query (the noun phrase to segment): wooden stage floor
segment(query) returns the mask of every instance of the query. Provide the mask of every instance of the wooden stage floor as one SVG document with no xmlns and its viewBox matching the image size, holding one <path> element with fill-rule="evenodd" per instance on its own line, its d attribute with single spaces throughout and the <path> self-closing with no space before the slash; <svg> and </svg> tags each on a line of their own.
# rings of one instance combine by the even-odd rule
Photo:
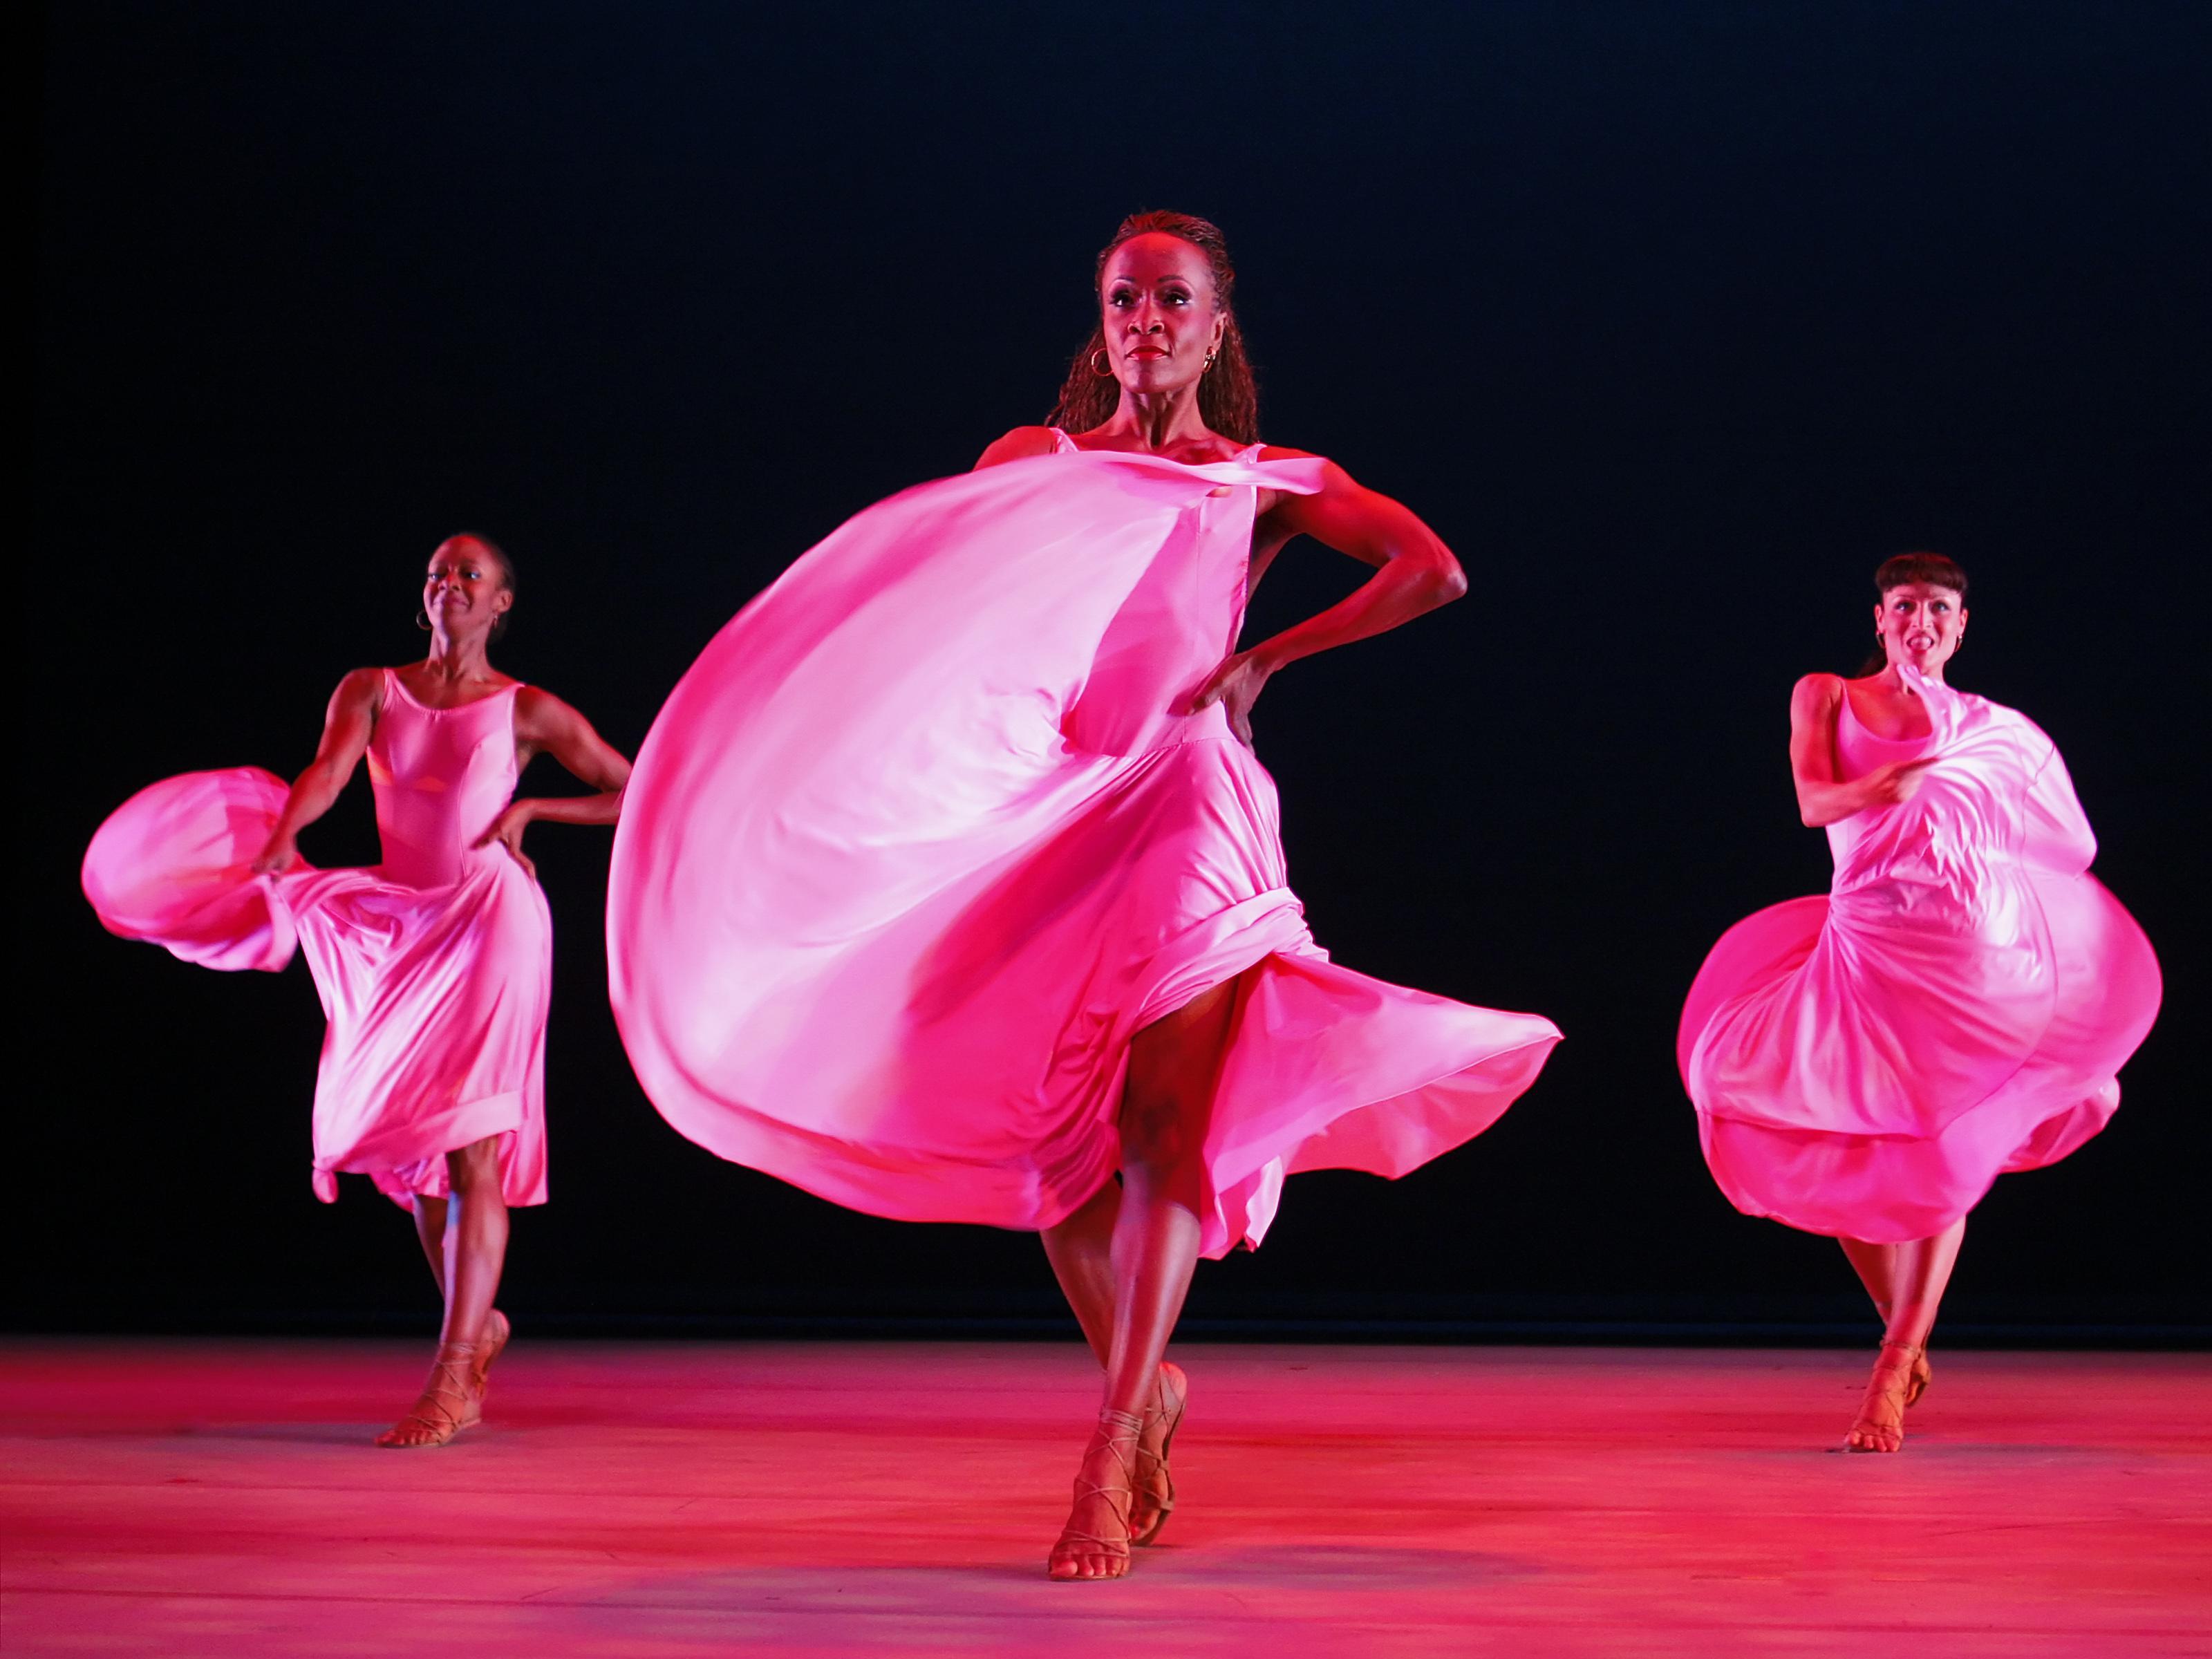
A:
<svg viewBox="0 0 2212 1659">
<path fill-rule="evenodd" d="M 380 1451 L 367 1438 L 407 1401 L 428 1344 L 17 1340 L 0 1346 L 5 1527 L 0 1646 L 8 1655 L 694 1656 L 724 1653 L 1118 1656 L 1849 1655 L 1859 1659 L 2212 1654 L 2212 1358 L 2203 1355 L 1946 1353 L 1900 1455 L 1833 1455 L 1870 1355 L 1829 1352 L 1241 1346 L 1180 1348 L 1194 1393 L 1176 1460 L 1182 1507 L 1121 1584 L 1050 1584 L 1041 1571 L 1094 1401 L 1095 1376 L 1076 1347 L 1018 1344 L 544 1344 L 524 1331 L 501 1367 L 486 1425 L 442 1451 Z"/>
</svg>

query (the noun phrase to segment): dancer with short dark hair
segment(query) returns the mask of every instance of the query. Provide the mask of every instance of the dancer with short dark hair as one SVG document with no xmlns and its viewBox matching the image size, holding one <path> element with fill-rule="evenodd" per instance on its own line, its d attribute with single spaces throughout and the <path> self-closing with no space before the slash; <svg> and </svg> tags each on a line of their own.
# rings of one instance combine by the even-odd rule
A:
<svg viewBox="0 0 2212 1659">
<path fill-rule="evenodd" d="M 2088 871 L 2096 844 L 2056 745 L 2026 716 L 1945 683 L 1967 628 L 1966 574 L 1946 556 L 1911 553 L 1886 561 L 1876 573 L 1875 655 L 1858 678 L 1807 675 L 1792 694 L 1790 760 L 1803 823 L 1826 829 L 1836 868 L 1831 894 L 1772 906 L 1737 924 L 1713 948 L 1691 990 L 1680 1026 L 1679 1060 L 1713 1176 L 1738 1210 L 1838 1238 L 1885 1323 L 1883 1342 L 1845 1449 L 1899 1450 L 1905 1413 L 1931 1380 L 1924 1352 L 1971 1210 L 2000 1172 L 2043 1167 L 2065 1157 L 2100 1130 L 2119 1102 L 2117 1073 L 2150 1029 L 2161 994 L 2157 963 L 2140 928 Z"/>
<path fill-rule="evenodd" d="M 417 622 L 432 637 L 423 661 L 349 672 L 331 698 L 316 758 L 289 787 L 258 768 L 185 775 L 142 790 L 103 823 L 84 860 L 84 890 L 111 932 L 163 945 L 183 959 L 219 968 L 279 969 L 303 949 L 330 1020 L 315 1091 L 313 1182 L 319 1197 L 335 1200 L 337 1172 L 362 1172 L 410 1212 L 446 1305 L 436 1360 L 416 1405 L 377 1443 L 397 1448 L 441 1445 L 479 1419 L 486 1376 L 511 1333 L 494 1301 L 503 1265 L 509 1206 L 546 1200 L 543 1057 L 550 976 L 550 917 L 521 840 L 530 822 L 615 823 L 629 764 L 568 704 L 494 670 L 486 647 L 504 630 L 517 592 L 512 560 L 484 538 L 460 534 L 441 544 L 428 562 Z M 374 793 L 383 861 L 374 868 L 314 870 L 299 857 L 296 836 L 330 810 L 365 757 Z M 513 799 L 520 772 L 538 753 L 550 754 L 597 793 L 579 797 Z"/>
<path fill-rule="evenodd" d="M 1559 1034 L 1542 1018 L 1483 1010 L 1383 984 L 1333 965 L 1314 944 L 1285 872 L 1273 785 L 1251 751 L 1251 708 L 1272 675 L 1302 657 L 1397 628 L 1465 590 L 1457 561 L 1419 519 L 1320 458 L 1261 443 L 1221 233 L 1185 215 L 1128 220 L 1099 259 L 1096 322 L 1050 423 L 1008 432 L 971 473 L 911 489 L 859 515 L 805 556 L 721 634 L 678 688 L 641 750 L 611 881 L 610 954 L 618 1020 L 646 1089 L 675 1127 L 718 1153 L 872 1214 L 1036 1230 L 1106 1375 L 1102 1407 L 1048 1569 L 1055 1578 L 1119 1578 L 1173 1503 L 1165 1462 L 1185 1388 L 1163 1355 L 1197 1261 L 1261 1238 L 1288 1173 L 1333 1166 L 1401 1175 L 1486 1128 L 1534 1079 Z M 1376 568 L 1364 586 L 1318 616 L 1240 652 L 1236 641 L 1250 589 L 1287 541 L 1304 533 Z"/>
</svg>

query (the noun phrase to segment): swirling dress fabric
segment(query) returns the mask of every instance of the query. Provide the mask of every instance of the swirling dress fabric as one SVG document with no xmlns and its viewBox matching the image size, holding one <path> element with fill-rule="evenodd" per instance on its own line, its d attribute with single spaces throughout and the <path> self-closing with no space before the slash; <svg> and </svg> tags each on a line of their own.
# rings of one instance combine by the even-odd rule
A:
<svg viewBox="0 0 2212 1659">
<path fill-rule="evenodd" d="M 2068 1155 L 2102 1128 L 2119 1103 L 2117 1073 L 2153 1024 L 2161 996 L 2158 963 L 2141 928 L 2088 870 L 2096 843 L 2052 740 L 2018 712 L 1913 675 L 1935 726 L 1929 738 L 1890 741 L 1865 730 L 1843 698 L 1835 740 L 1843 777 L 1854 780 L 1885 762 L 1932 754 L 1919 791 L 1905 804 L 1862 811 L 1827 827 L 1835 869 L 1831 892 L 1759 910 L 1721 938 L 1694 981 L 1680 1025 L 1678 1056 L 1712 1176 L 1737 1209 L 1820 1233 L 1892 1243 L 1931 1237 L 1972 1209 L 2000 1172 L 2043 1167 Z"/>
<path fill-rule="evenodd" d="M 162 945 L 183 960 L 225 969 L 282 969 L 297 949 L 306 956 L 328 1019 L 313 1110 L 313 1183 L 325 1201 L 336 1198 L 336 1172 L 364 1172 L 394 1199 L 449 1194 L 444 1153 L 498 1136 L 502 1190 L 509 1205 L 542 1204 L 547 1194 L 542 1057 L 550 981 L 550 917 L 540 889 L 503 847 L 472 847 L 512 797 L 517 776 L 513 688 L 453 709 L 423 708 L 389 671 L 368 757 L 384 859 L 375 868 L 317 870 L 301 864 L 282 875 L 255 877 L 247 867 L 274 828 L 287 787 L 267 771 L 245 768 L 173 776 L 139 793 L 106 819 L 89 846 L 82 871 L 84 891 L 110 932 Z"/>
<path fill-rule="evenodd" d="M 1401 1175 L 1486 1128 L 1534 1079 L 1559 1033 L 1542 1018 L 1488 1011 L 1385 984 L 1334 965 L 1313 942 L 1286 878 L 1273 781 L 1216 708 L 1178 713 L 1234 642 L 1242 618 L 1256 489 L 1314 492 L 1321 463 L 1257 458 L 1203 465 L 1077 450 L 1062 437 L 1060 452 L 918 487 L 863 512 L 819 544 L 723 629 L 673 693 L 642 748 L 616 840 L 608 915 L 613 1000 L 628 1050 L 650 1097 L 675 1127 L 712 1151 L 850 1207 L 893 1218 L 1042 1228 L 1086 1201 L 1118 1167 L 1116 1115 L 1132 1035 L 1208 988 L 1243 975 L 1206 1138 L 1202 1249 L 1214 1256 L 1265 1233 L 1286 1173 L 1329 1166 Z"/>
</svg>

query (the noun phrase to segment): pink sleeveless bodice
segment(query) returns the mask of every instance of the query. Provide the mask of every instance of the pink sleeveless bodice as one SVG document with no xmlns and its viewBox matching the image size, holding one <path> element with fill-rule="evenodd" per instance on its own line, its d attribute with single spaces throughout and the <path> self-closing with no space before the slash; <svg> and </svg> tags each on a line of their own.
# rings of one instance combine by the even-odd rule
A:
<svg viewBox="0 0 2212 1659">
<path fill-rule="evenodd" d="M 1923 754 L 1935 741 L 1934 732 L 1905 738 L 1887 738 L 1873 732 L 1856 716 L 1847 690 L 1840 695 L 1834 735 L 1834 745 L 1840 781 L 1852 782 L 1883 765 L 1913 758 Z M 1888 826 L 1881 812 L 1860 812 L 1826 826 L 1826 835 L 1836 868 L 1840 872 L 1851 866 L 1862 842 L 1872 829 Z"/>
<path fill-rule="evenodd" d="M 1934 740 L 1934 732 L 1907 738 L 1888 738 L 1875 732 L 1859 719 L 1846 692 L 1840 696 L 1835 739 L 1838 759 L 1844 781 L 1865 775 L 1878 766 L 1923 753 Z"/>
<path fill-rule="evenodd" d="M 383 854 L 381 869 L 390 879 L 416 887 L 441 887 L 457 882 L 471 863 L 506 855 L 502 848 L 473 847 L 513 798 L 519 775 L 513 724 L 519 684 L 453 708 L 434 709 L 422 705 L 407 691 L 397 672 L 384 672 L 384 699 L 366 755 Z"/>
</svg>

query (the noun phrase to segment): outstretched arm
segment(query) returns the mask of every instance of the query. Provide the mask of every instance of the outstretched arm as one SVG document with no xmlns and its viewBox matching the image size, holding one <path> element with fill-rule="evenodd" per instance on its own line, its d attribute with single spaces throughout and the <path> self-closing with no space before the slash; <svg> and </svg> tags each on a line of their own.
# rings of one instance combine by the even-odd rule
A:
<svg viewBox="0 0 2212 1659">
<path fill-rule="evenodd" d="M 1792 694 L 1790 761 L 1802 821 L 1808 827 L 1823 827 L 1868 809 L 1899 804 L 1917 793 L 1924 769 L 1934 762 L 1932 756 L 1887 763 L 1848 783 L 1840 780 L 1834 736 L 1838 712 L 1845 692 L 1844 680 L 1833 674 L 1813 674 L 1800 679 Z"/>
<path fill-rule="evenodd" d="M 580 781 L 594 787 L 598 793 L 579 796 L 520 798 L 510 803 L 476 844 L 480 847 L 499 841 L 533 877 L 535 866 L 521 851 L 522 833 L 533 820 L 589 824 L 617 823 L 619 816 L 622 792 L 630 772 L 629 761 L 602 738 L 580 713 L 554 696 L 533 687 L 526 687 L 518 694 L 514 715 L 519 768 L 526 768 L 538 753 L 550 754 Z"/>
<path fill-rule="evenodd" d="M 1391 629 L 1466 593 L 1468 583 L 1455 556 L 1425 524 L 1398 501 L 1359 485 L 1336 464 L 1323 462 L 1324 487 L 1317 495 L 1281 495 L 1255 527 L 1255 568 L 1294 535 L 1304 534 L 1376 568 L 1374 574 L 1354 592 L 1322 612 L 1224 661 L 1191 700 L 1192 712 L 1222 702 L 1237 737 L 1250 743 L 1249 710 L 1269 676 L 1291 661 Z M 1302 452 L 1270 449 L 1266 459 L 1297 457 Z"/>
<path fill-rule="evenodd" d="M 325 814 L 341 794 L 370 738 L 380 704 L 382 678 L 380 670 L 361 669 L 348 674 L 333 694 L 327 708 L 324 732 L 314 760 L 295 780 L 269 839 L 249 868 L 258 874 L 281 872 L 297 861 L 296 835 Z"/>
</svg>

